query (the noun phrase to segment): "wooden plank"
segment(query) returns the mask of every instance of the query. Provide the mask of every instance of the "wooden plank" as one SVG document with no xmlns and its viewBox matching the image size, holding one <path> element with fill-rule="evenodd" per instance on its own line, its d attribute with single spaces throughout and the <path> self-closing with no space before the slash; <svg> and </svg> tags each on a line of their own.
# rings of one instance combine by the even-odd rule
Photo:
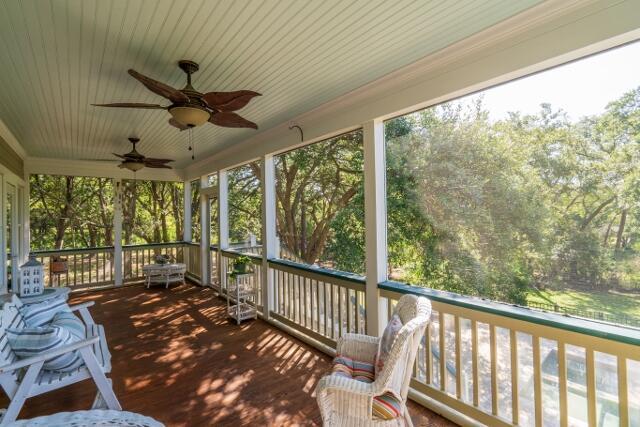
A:
<svg viewBox="0 0 640 427">
<path fill-rule="evenodd" d="M 490 333 L 490 355 L 491 359 L 490 363 L 491 369 L 491 395 L 492 413 L 494 416 L 498 416 L 498 397 L 497 364 L 497 352 L 496 333 L 496 329 L 495 325 L 490 325 L 489 329 Z"/>
<path fill-rule="evenodd" d="M 517 332 L 513 328 L 510 332 L 510 353 L 511 387 L 512 409 L 512 421 L 514 425 L 519 425 L 519 398 L 518 377 L 519 369 Z"/>
<path fill-rule="evenodd" d="M 630 424 L 628 394 L 628 375 L 626 359 L 625 357 L 619 356 L 617 359 L 618 385 L 618 398 L 619 420 L 620 427 L 628 427 Z"/>
<path fill-rule="evenodd" d="M 562 342 L 557 342 L 558 350 L 557 352 L 558 356 L 558 372 L 559 394 L 559 407 L 560 427 L 568 427 L 568 404 L 567 400 L 568 398 L 567 375 L 566 352 L 566 345 Z"/>
</svg>

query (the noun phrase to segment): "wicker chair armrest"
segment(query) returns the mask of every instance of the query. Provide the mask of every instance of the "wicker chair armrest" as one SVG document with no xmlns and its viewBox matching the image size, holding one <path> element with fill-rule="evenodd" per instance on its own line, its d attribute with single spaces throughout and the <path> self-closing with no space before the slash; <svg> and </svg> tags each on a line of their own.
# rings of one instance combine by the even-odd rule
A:
<svg viewBox="0 0 640 427">
<path fill-rule="evenodd" d="M 329 375 L 324 377 L 320 380 L 316 389 L 316 395 L 323 420 L 326 425 L 339 425 L 342 423 L 340 414 L 347 414 L 362 419 L 370 419 L 372 409 L 373 389 L 372 384 L 359 381 L 335 375 Z"/>
<path fill-rule="evenodd" d="M 375 358 L 378 350 L 379 338 L 360 334 L 348 333 L 338 339 L 337 346 L 337 354 L 361 361 L 374 363 Z"/>
</svg>

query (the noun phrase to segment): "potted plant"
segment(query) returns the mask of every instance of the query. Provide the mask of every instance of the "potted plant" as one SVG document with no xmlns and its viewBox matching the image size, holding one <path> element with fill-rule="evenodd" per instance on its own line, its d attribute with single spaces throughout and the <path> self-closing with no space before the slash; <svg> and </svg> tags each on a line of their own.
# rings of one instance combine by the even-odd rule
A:
<svg viewBox="0 0 640 427">
<path fill-rule="evenodd" d="M 159 265 L 163 265 L 169 263 L 170 260 L 168 255 L 164 254 L 159 254 L 154 257 L 155 263 Z"/>
<path fill-rule="evenodd" d="M 248 267 L 249 266 L 251 262 L 251 258 L 245 255 L 241 255 L 236 258 L 235 259 L 233 263 L 233 273 L 238 274 L 245 274 L 249 272 Z"/>
</svg>

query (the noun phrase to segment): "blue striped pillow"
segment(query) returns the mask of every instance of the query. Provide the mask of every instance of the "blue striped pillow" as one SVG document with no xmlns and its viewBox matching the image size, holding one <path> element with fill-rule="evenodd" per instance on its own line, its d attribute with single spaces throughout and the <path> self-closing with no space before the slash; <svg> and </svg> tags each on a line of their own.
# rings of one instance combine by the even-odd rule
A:
<svg viewBox="0 0 640 427">
<path fill-rule="evenodd" d="M 19 311 L 23 318 L 27 327 L 39 327 L 49 324 L 57 313 L 63 311 L 71 312 L 67 304 L 65 295 L 60 295 L 60 296 L 43 301 L 39 303 L 24 305 L 20 307 Z"/>
<path fill-rule="evenodd" d="M 84 324 L 76 316 L 69 312 L 59 312 L 49 326 L 18 329 L 8 328 L 6 332 L 10 347 L 19 358 L 25 358 L 40 355 L 44 355 L 57 348 L 80 341 L 86 337 Z M 79 353 L 75 352 L 66 353 L 46 361 L 43 366 L 44 370 L 59 372 L 67 372 L 77 369 L 84 363 Z"/>
</svg>

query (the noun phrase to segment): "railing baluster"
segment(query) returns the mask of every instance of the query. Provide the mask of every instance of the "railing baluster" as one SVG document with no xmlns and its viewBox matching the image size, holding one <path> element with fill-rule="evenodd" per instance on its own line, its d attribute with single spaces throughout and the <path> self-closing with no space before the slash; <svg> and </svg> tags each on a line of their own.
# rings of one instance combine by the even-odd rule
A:
<svg viewBox="0 0 640 427">
<path fill-rule="evenodd" d="M 439 311 L 439 352 L 440 390 L 442 391 L 446 391 L 446 360 L 445 337 L 445 314 L 443 311 Z"/>
<path fill-rule="evenodd" d="M 454 320 L 455 328 L 455 355 L 456 377 L 455 376 L 456 384 L 456 395 L 457 399 L 461 399 L 462 395 L 462 380 L 461 378 L 462 374 L 461 351 L 462 347 L 461 342 L 461 324 L 459 316 L 455 316 Z"/>
<path fill-rule="evenodd" d="M 596 425 L 597 421 L 596 400 L 596 389 L 595 366 L 595 355 L 593 349 L 586 348 L 586 367 L 587 389 L 587 405 L 588 421 L 589 425 Z"/>
<path fill-rule="evenodd" d="M 338 322 L 339 326 L 338 333 L 338 337 L 344 336 L 343 335 L 344 312 L 343 298 L 341 297 L 343 296 L 342 289 L 338 286 L 336 286 L 338 301 L 338 316 L 339 320 Z"/>
<path fill-rule="evenodd" d="M 491 359 L 490 363 L 491 369 L 491 394 L 492 414 L 497 417 L 498 413 L 498 395 L 497 372 L 497 352 L 496 333 L 496 329 L 495 325 L 491 324 L 489 329 L 490 333 L 490 355 Z"/>
<path fill-rule="evenodd" d="M 429 322 L 425 330 L 425 354 L 426 372 L 426 376 L 425 380 L 426 384 L 432 384 L 432 361 L 431 338 L 431 329 L 433 323 Z M 391 307 L 391 301 L 387 298 L 387 307 Z"/>
<path fill-rule="evenodd" d="M 542 377 L 541 366 L 540 343 L 539 336 L 533 335 L 531 340 L 532 344 L 534 379 L 534 384 L 535 426 L 538 427 L 542 427 L 543 423 L 542 391 Z"/>
<path fill-rule="evenodd" d="M 472 319 L 471 322 L 472 346 L 472 364 L 473 386 L 473 405 L 478 408 L 479 405 L 479 378 L 478 355 L 478 340 L 477 321 Z"/>
<path fill-rule="evenodd" d="M 557 344 L 558 364 L 559 399 L 559 407 L 560 427 L 568 427 L 568 410 L 567 399 L 568 397 L 566 355 L 566 346 L 564 342 L 558 340 Z"/>
<path fill-rule="evenodd" d="M 629 426 L 629 420 L 628 387 L 627 378 L 628 380 L 626 357 L 618 355 L 617 360 L 618 386 L 618 398 L 619 420 L 619 425 L 623 427 Z"/>
<path fill-rule="evenodd" d="M 511 383 L 512 405 L 512 422 L 515 426 L 519 424 L 519 403 L 518 380 L 518 354 L 517 335 L 515 329 L 510 329 L 510 345 Z"/>
</svg>

